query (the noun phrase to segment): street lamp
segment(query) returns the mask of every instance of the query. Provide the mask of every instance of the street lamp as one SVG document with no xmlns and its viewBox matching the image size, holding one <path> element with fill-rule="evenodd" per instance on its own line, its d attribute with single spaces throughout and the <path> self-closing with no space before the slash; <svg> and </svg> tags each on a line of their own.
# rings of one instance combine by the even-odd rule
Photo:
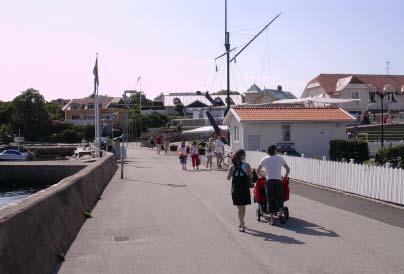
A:
<svg viewBox="0 0 404 274">
<path fill-rule="evenodd" d="M 125 130 L 128 124 L 128 118 L 126 100 L 126 94 L 133 94 L 137 92 L 134 90 L 126 90 L 123 95 L 124 103 L 124 119 L 123 133 L 121 145 L 120 149 L 121 167 L 121 179 L 123 179 L 124 169 L 124 160 L 125 144 L 126 130 Z"/>
<path fill-rule="evenodd" d="M 376 103 L 376 95 L 380 98 L 381 104 L 381 146 L 383 149 L 384 145 L 384 99 L 387 95 L 389 99 L 391 95 L 391 101 L 393 102 L 397 102 L 394 96 L 394 92 L 392 89 L 393 86 L 389 84 L 390 85 L 384 85 L 383 90 L 381 91 L 377 89 L 375 85 L 370 85 L 368 86 L 370 90 L 369 94 L 370 102 L 375 103 Z"/>
</svg>

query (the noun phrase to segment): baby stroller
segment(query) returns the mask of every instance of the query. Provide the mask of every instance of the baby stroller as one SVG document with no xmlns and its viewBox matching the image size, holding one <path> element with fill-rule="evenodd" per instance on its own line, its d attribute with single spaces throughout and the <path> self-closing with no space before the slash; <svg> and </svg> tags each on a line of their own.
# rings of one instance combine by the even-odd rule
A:
<svg viewBox="0 0 404 274">
<path fill-rule="evenodd" d="M 257 221 L 260 221 L 262 216 L 269 213 L 267 210 L 267 205 L 266 184 L 266 178 L 262 177 L 256 181 L 256 183 L 254 189 L 254 202 L 258 204 L 258 206 L 256 210 L 256 215 Z M 282 179 L 282 184 L 284 188 L 284 202 L 288 201 L 289 199 L 289 195 L 290 191 L 289 186 L 289 179 L 284 177 Z M 285 220 L 287 221 L 289 218 L 289 209 L 285 205 L 284 210 Z M 277 214 L 279 217 L 279 212 Z"/>
</svg>

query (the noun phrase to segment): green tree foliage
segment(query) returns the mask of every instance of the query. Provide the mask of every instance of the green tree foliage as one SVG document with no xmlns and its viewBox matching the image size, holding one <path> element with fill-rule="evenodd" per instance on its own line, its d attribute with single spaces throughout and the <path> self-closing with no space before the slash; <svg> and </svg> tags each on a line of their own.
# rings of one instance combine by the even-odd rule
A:
<svg viewBox="0 0 404 274">
<path fill-rule="evenodd" d="M 183 104 L 178 104 L 175 106 L 175 110 L 177 114 L 178 115 L 185 116 L 184 110 L 185 108 Z"/>
<path fill-rule="evenodd" d="M 11 103 L 12 112 L 11 119 L 12 123 L 12 127 L 15 132 L 21 130 L 22 135 L 29 140 L 35 139 L 47 135 L 50 125 L 50 118 L 47 110 L 45 106 L 45 101 L 43 96 L 37 90 L 30 88 L 32 89 L 28 89 L 14 99 Z"/>
<path fill-rule="evenodd" d="M 10 124 L 11 120 L 11 115 L 12 111 L 10 102 L 4 102 L 0 101 L 0 124 Z"/>
<path fill-rule="evenodd" d="M 45 105 L 45 107 L 47 111 L 49 114 L 51 120 L 63 120 L 64 118 L 64 114 L 62 110 L 62 106 L 60 104 L 53 102 L 46 102 Z"/>
<path fill-rule="evenodd" d="M 153 102 L 145 97 L 144 93 L 140 93 L 136 91 L 135 93 L 131 94 L 127 103 L 131 105 L 131 112 L 137 115 L 141 114 L 140 113 L 139 110 L 140 110 L 139 106 L 141 101 L 141 106 L 145 106 L 153 104 L 151 103 Z"/>
<path fill-rule="evenodd" d="M 346 141 L 348 140 L 332 140 L 330 143 L 330 149 L 329 154 L 331 160 L 340 161 L 348 161 L 353 158 L 356 163 L 361 163 L 369 159 L 369 152 L 367 142 L 358 140 Z"/>
</svg>

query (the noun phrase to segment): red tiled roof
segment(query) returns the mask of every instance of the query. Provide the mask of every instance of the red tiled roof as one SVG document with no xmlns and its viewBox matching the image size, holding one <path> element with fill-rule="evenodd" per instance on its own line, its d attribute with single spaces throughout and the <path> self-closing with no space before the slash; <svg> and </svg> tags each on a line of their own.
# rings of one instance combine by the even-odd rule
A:
<svg viewBox="0 0 404 274">
<path fill-rule="evenodd" d="M 339 108 L 329 107 L 318 107 L 314 108 L 302 107 L 296 107 L 256 108 L 241 107 L 239 108 L 233 108 L 233 110 L 237 115 L 241 121 L 320 121 L 352 121 L 356 119 L 346 112 Z"/>
<path fill-rule="evenodd" d="M 333 94 L 338 93 L 336 90 L 337 81 L 343 78 L 351 77 L 350 83 L 355 84 L 362 84 L 371 85 L 377 88 L 377 90 L 382 91 L 387 84 L 393 86 L 396 92 L 403 92 L 404 82 L 404 75 L 380 75 L 358 74 L 320 74 L 309 82 L 308 85 L 315 83 L 319 83 L 326 93 L 332 96 Z"/>
</svg>

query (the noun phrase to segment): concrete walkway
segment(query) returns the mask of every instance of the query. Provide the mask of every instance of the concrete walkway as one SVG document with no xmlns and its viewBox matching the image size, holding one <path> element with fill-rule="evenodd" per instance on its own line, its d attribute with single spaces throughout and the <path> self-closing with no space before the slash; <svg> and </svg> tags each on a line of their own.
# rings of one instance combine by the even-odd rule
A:
<svg viewBox="0 0 404 274">
<path fill-rule="evenodd" d="M 225 171 L 182 171 L 176 156 L 158 156 L 149 149 L 137 148 L 128 150 L 129 159 L 124 180 L 119 179 L 119 170 L 93 212 L 94 217 L 86 222 L 69 251 L 58 273 L 63 274 L 126 274 L 171 273 L 175 274 L 208 273 L 351 273 L 404 273 L 404 230 L 399 223 L 383 221 L 384 214 L 389 214 L 389 219 L 404 217 L 404 210 L 381 206 L 367 208 L 363 206 L 363 200 L 350 198 L 350 204 L 355 210 L 350 210 L 333 202 L 328 203 L 321 198 L 322 192 L 303 185 L 295 185 L 296 190 L 288 203 L 291 218 L 286 225 L 271 227 L 268 223 L 255 221 L 255 204 L 247 209 L 247 233 L 239 233 L 236 210 L 232 205 L 230 194 L 230 183 L 225 180 Z M 323 192 L 329 200 L 341 201 L 342 196 L 329 191 Z M 360 214 L 370 210 L 377 213 Z"/>
</svg>

